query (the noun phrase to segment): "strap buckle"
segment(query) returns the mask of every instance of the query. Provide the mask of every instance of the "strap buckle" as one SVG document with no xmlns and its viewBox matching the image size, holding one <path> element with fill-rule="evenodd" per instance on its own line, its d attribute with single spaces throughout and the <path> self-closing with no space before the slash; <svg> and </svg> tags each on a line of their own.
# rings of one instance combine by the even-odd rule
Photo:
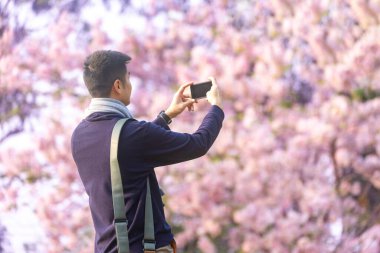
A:
<svg viewBox="0 0 380 253">
<path fill-rule="evenodd" d="M 143 242 L 144 252 L 146 253 L 155 252 L 156 242 L 155 240 L 149 239 L 144 239 Z"/>
</svg>

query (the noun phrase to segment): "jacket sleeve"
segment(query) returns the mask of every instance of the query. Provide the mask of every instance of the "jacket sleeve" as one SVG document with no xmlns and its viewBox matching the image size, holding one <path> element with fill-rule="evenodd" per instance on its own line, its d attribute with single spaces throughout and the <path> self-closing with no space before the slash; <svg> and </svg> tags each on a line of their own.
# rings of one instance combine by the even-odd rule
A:
<svg viewBox="0 0 380 253">
<path fill-rule="evenodd" d="M 220 131 L 224 117 L 223 111 L 217 106 L 212 106 L 210 110 L 205 117 L 197 131 L 192 134 L 174 132 L 163 128 L 164 127 L 151 123 L 144 123 L 143 138 L 140 138 L 141 142 L 139 146 L 141 150 L 141 158 L 151 166 L 155 167 L 173 164 L 197 158 L 206 154 L 214 142 Z"/>
</svg>

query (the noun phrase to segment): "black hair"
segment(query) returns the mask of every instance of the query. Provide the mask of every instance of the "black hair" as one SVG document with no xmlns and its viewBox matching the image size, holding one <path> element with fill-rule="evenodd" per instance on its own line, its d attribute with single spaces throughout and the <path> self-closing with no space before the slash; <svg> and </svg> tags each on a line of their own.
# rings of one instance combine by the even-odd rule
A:
<svg viewBox="0 0 380 253">
<path fill-rule="evenodd" d="M 83 68 L 83 79 L 88 90 L 91 96 L 95 98 L 100 97 L 109 97 L 112 89 L 113 84 L 118 78 L 124 85 L 126 81 L 125 77 L 127 69 L 126 65 L 131 59 L 131 57 L 127 55 L 120 52 L 109 50 L 100 50 L 94 52 L 86 58 Z"/>
</svg>

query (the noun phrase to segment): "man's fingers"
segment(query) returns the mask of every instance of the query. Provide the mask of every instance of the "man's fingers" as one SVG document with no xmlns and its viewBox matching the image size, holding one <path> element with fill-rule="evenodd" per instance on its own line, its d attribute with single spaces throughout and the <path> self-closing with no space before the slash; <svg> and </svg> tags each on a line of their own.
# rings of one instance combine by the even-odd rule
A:
<svg viewBox="0 0 380 253">
<path fill-rule="evenodd" d="M 187 99 L 183 102 L 187 105 L 192 104 L 196 102 L 196 100 L 194 99 Z"/>
<path fill-rule="evenodd" d="M 189 112 L 190 111 L 194 111 L 194 105 L 192 104 L 187 106 Z"/>
<path fill-rule="evenodd" d="M 187 100 L 183 102 L 184 107 L 188 107 L 189 109 L 189 106 L 193 106 L 193 104 L 197 101 L 194 99 L 187 99 Z"/>
<path fill-rule="evenodd" d="M 179 89 L 177 92 L 177 93 L 182 95 L 186 88 L 193 84 L 193 82 L 188 82 L 190 83 L 183 84 Z"/>
<path fill-rule="evenodd" d="M 210 76 L 209 79 L 212 83 L 212 86 L 217 86 L 217 84 L 215 78 L 212 76 Z"/>
</svg>

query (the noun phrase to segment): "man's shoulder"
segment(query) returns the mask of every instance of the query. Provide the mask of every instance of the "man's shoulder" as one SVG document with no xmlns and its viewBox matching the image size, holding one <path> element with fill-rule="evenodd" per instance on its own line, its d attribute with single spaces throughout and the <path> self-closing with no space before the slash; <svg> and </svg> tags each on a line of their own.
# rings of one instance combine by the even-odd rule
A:
<svg viewBox="0 0 380 253">
<path fill-rule="evenodd" d="M 82 120 L 77 124 L 73 130 L 72 134 L 71 139 L 74 139 L 78 133 L 78 132 L 82 131 L 80 130 L 86 127 L 86 123 L 84 119 Z"/>
<path fill-rule="evenodd" d="M 123 139 L 130 144 L 136 142 L 140 143 L 144 142 L 144 143 L 151 140 L 152 136 L 162 135 L 164 131 L 168 131 L 162 127 L 163 126 L 158 125 L 153 122 L 142 120 L 131 119 L 126 122 L 123 127 L 121 133 L 121 138 Z"/>
<path fill-rule="evenodd" d="M 123 130 L 132 131 L 140 131 L 144 130 L 145 131 L 150 128 L 154 124 L 151 122 L 143 120 L 139 120 L 131 118 L 126 121 L 123 126 Z"/>
<path fill-rule="evenodd" d="M 72 140 L 77 138 L 80 136 L 88 134 L 94 132 L 98 131 L 101 129 L 109 129 L 113 128 L 114 124 L 122 117 L 118 117 L 118 115 L 114 115 L 98 113 L 93 113 L 80 121 L 77 126 L 73 130 L 71 138 Z"/>
</svg>

